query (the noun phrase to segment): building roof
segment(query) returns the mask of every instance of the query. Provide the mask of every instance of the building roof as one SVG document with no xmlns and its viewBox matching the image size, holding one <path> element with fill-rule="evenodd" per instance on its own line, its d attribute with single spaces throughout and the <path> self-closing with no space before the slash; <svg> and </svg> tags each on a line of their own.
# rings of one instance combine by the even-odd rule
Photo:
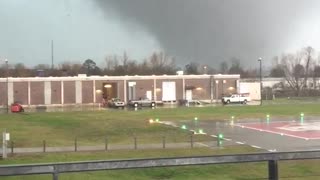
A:
<svg viewBox="0 0 320 180">
<path fill-rule="evenodd" d="M 220 74 L 212 75 L 204 74 L 202 75 L 157 75 L 141 76 L 137 75 L 133 76 L 89 76 L 83 75 L 64 77 L 14 77 L 10 77 L 9 76 L 8 81 L 13 82 L 17 82 L 38 81 L 66 81 L 87 80 L 137 80 L 158 79 L 207 79 L 211 78 L 216 79 L 240 79 L 240 75 L 224 75 Z M 0 78 L 0 82 L 6 82 L 7 78 Z"/>
</svg>

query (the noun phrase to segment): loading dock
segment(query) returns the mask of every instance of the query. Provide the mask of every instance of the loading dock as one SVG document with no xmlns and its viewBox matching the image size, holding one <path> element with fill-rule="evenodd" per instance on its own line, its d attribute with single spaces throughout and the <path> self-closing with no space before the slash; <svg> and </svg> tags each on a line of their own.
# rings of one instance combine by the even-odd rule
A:
<svg viewBox="0 0 320 180">
<path fill-rule="evenodd" d="M 113 98 L 118 98 L 118 84 L 116 83 L 103 83 L 103 88 L 102 86 L 103 92 L 103 97 L 105 100 L 109 100 Z"/>
</svg>

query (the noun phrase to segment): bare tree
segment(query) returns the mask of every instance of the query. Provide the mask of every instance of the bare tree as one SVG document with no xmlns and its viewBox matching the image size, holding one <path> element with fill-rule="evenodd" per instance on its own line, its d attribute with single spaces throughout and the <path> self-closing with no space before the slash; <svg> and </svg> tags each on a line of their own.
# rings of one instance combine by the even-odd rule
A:
<svg viewBox="0 0 320 180">
<path fill-rule="evenodd" d="M 220 63 L 220 66 L 219 73 L 223 74 L 227 74 L 229 69 L 228 64 L 226 61 L 224 61 Z"/>
<path fill-rule="evenodd" d="M 237 74 L 244 75 L 244 69 L 242 67 L 240 61 L 241 63 L 241 60 L 237 58 L 231 58 L 231 66 L 228 72 L 230 74 Z"/>
<path fill-rule="evenodd" d="M 5 77 L 7 76 L 11 77 L 12 75 L 12 65 L 8 64 L 8 73 L 7 70 L 7 65 L 6 64 L 2 64 L 0 67 L 0 77 Z"/>
<path fill-rule="evenodd" d="M 307 87 L 306 85 L 308 78 L 311 75 L 309 70 L 313 60 L 314 60 L 313 53 L 314 51 L 312 47 L 306 47 L 308 48 L 304 48 L 300 51 L 295 54 L 288 54 L 283 56 L 281 60 L 281 66 L 283 69 L 285 76 L 285 78 L 291 89 L 294 91 L 295 95 L 299 96 L 301 91 Z"/>
<path fill-rule="evenodd" d="M 283 68 L 281 64 L 275 64 L 275 66 L 274 64 L 272 68 L 271 68 L 269 76 L 272 77 L 282 78 L 285 77 L 285 73 Z"/>
<path fill-rule="evenodd" d="M 12 75 L 15 77 L 28 77 L 32 76 L 32 73 L 30 69 L 27 69 L 23 63 L 18 63 L 14 65 L 14 69 L 11 71 L 13 71 Z"/>
<path fill-rule="evenodd" d="M 107 56 L 105 60 L 106 64 L 106 68 L 105 69 L 106 71 L 111 73 L 115 68 L 116 67 L 119 65 L 118 58 L 117 56 L 108 56 L 108 58 Z"/>
<path fill-rule="evenodd" d="M 175 63 L 175 59 L 166 55 L 165 53 L 161 52 L 159 53 L 153 53 L 149 60 L 151 69 L 153 74 L 157 75 L 162 74 L 175 74 L 176 68 Z"/>
<path fill-rule="evenodd" d="M 82 65 L 82 64 L 73 63 L 69 62 L 64 62 L 60 64 L 59 65 L 60 76 L 77 76 L 77 75 L 82 73 L 83 72 Z"/>
</svg>

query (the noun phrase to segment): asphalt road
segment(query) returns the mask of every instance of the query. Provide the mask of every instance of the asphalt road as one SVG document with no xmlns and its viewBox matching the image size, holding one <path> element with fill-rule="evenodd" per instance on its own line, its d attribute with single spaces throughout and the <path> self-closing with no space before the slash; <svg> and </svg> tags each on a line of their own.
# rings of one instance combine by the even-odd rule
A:
<svg viewBox="0 0 320 180">
<path fill-rule="evenodd" d="M 284 135 L 271 133 L 263 131 L 254 130 L 240 127 L 241 125 L 249 122 L 266 123 L 262 120 L 256 119 L 247 119 L 243 120 L 234 122 L 234 125 L 231 125 L 231 121 L 227 120 L 218 122 L 202 120 L 198 120 L 198 123 L 194 123 L 194 120 L 190 120 L 170 122 L 175 126 L 180 127 L 183 125 L 187 126 L 188 130 L 201 129 L 208 135 L 214 136 L 220 133 L 224 134 L 225 141 L 232 144 L 244 144 L 249 145 L 255 148 L 262 149 L 270 152 L 289 151 L 314 150 L 320 150 L 320 139 L 312 140 L 308 140 L 300 138 L 292 137 Z M 275 121 L 291 121 L 299 119 L 292 117 L 287 119 L 278 119 Z M 306 118 L 305 122 L 314 121 L 318 118 L 320 123 L 320 118 L 310 117 L 311 118 Z"/>
</svg>

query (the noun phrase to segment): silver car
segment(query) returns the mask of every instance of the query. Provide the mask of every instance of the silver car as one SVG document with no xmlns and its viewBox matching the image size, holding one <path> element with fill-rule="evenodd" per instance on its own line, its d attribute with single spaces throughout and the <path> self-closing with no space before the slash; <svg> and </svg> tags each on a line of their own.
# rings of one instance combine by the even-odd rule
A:
<svg viewBox="0 0 320 180">
<path fill-rule="evenodd" d="M 138 100 L 130 100 L 128 104 L 128 105 L 134 107 L 154 107 L 156 106 L 156 102 L 147 98 L 142 98 Z"/>
<path fill-rule="evenodd" d="M 124 108 L 125 104 L 125 103 L 118 98 L 112 98 L 112 99 L 108 101 L 108 105 L 109 107 L 118 108 Z"/>
</svg>

